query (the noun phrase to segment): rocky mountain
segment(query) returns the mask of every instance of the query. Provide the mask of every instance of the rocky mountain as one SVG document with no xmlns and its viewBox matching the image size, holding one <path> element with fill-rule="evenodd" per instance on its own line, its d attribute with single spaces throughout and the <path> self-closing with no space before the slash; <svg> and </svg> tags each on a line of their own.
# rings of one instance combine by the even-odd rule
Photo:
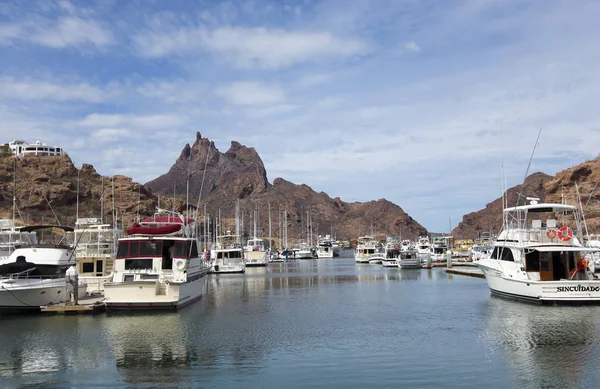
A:
<svg viewBox="0 0 600 389">
<path fill-rule="evenodd" d="M 236 200 L 240 198 L 240 207 L 244 216 L 244 229 L 247 234 L 251 226 L 254 211 L 257 207 L 259 211 L 260 228 L 264 237 L 268 232 L 269 204 L 271 208 L 272 236 L 278 236 L 281 216 L 287 209 L 288 232 L 289 239 L 295 241 L 306 234 L 306 220 L 311 217 L 314 233 L 333 233 L 348 240 L 367 233 L 394 234 L 409 238 L 414 238 L 427 233 L 426 229 L 408 215 L 398 206 L 384 199 L 363 203 L 346 203 L 337 198 L 332 199 L 324 192 L 317 193 L 306 185 L 298 185 L 277 177 L 271 185 L 268 181 L 265 167 L 260 157 L 254 148 L 249 148 L 233 141 L 230 148 L 222 154 L 211 141 L 197 133 L 195 143 L 191 146 L 187 143 L 175 163 L 167 173 L 145 184 L 154 193 L 171 197 L 173 193 L 173 185 L 181 189 L 174 191 L 181 197 L 185 196 L 186 181 L 189 174 L 189 194 L 190 202 L 196 205 L 202 187 L 201 199 L 199 203 L 202 207 L 206 204 L 208 214 L 215 216 L 220 210 L 223 217 L 233 218 Z M 227 227 L 232 228 L 231 222 Z"/>
<path fill-rule="evenodd" d="M 583 208 L 583 212 L 589 233 L 600 233 L 600 157 L 593 160 L 587 161 L 577 166 L 562 171 L 558 173 L 549 181 L 545 184 L 546 196 L 546 201 L 551 202 L 561 202 L 563 198 L 567 204 L 578 205 L 580 197 Z M 577 182 L 579 197 L 575 185 Z"/>
<path fill-rule="evenodd" d="M 100 176 L 91 165 L 85 164 L 78 170 L 67 155 L 53 157 L 28 155 L 18 159 L 12 156 L 0 156 L 0 218 L 12 218 L 13 194 L 16 192 L 17 218 L 26 224 L 37 224 L 44 223 L 53 224 L 74 225 L 77 211 L 78 185 L 79 180 L 79 217 L 99 217 L 102 209 L 104 222 L 112 223 L 113 217 L 113 179 Z M 138 211 L 143 215 L 152 213 L 157 203 L 156 197 L 141 184 L 133 182 L 131 178 L 123 176 L 114 176 L 114 200 L 118 223 L 131 224 Z"/>
<path fill-rule="evenodd" d="M 526 196 L 537 197 L 546 202 L 560 203 L 564 200 L 567 204 L 578 205 L 580 196 L 587 227 L 590 233 L 600 233 L 600 157 L 557 173 L 554 177 L 538 172 L 527 177 L 520 205 L 524 204 L 524 200 Z M 500 198 L 490 203 L 483 209 L 464 216 L 462 221 L 452 232 L 453 236 L 460 238 L 474 238 L 478 232 L 487 231 L 497 233 L 502 225 L 502 202 Z M 520 184 L 507 191 L 509 207 L 515 205 L 520 188 Z M 579 190 L 579 196 L 577 194 L 576 183 Z"/>
<path fill-rule="evenodd" d="M 489 232 L 493 234 L 498 233 L 502 226 L 502 196 L 488 204 L 484 209 L 463 216 L 463 219 L 452 232 L 452 236 L 459 239 L 472 239 L 478 236 L 479 232 Z M 547 198 L 546 185 L 553 178 L 550 176 L 541 172 L 537 172 L 530 175 L 526 178 L 521 191 L 521 185 L 514 186 L 506 191 L 505 195 L 508 205 L 512 206 L 516 205 L 520 191 L 521 193 L 519 204 L 524 205 L 526 197 L 536 197 L 543 201 Z"/>
</svg>

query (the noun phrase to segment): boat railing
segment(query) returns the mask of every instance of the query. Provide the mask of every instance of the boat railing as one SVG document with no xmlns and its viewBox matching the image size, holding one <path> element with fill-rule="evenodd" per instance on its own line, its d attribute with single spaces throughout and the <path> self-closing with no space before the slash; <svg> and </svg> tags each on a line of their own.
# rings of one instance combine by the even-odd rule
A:
<svg viewBox="0 0 600 389">
<path fill-rule="evenodd" d="M 65 275 L 58 274 L 56 275 L 31 275 L 31 273 L 37 268 L 33 267 L 32 268 L 19 272 L 12 273 L 8 273 L 0 276 L 0 282 L 5 283 L 10 283 L 11 280 L 21 280 L 25 279 L 40 280 L 54 280 L 58 279 L 65 278 Z"/>
<path fill-rule="evenodd" d="M 559 245 L 572 246 L 576 237 L 574 233 L 568 241 L 564 241 L 559 238 L 560 233 L 557 228 L 542 227 L 534 229 L 528 228 L 513 228 L 508 230 L 506 234 L 506 240 L 515 240 L 522 243 L 553 245 Z"/>
</svg>

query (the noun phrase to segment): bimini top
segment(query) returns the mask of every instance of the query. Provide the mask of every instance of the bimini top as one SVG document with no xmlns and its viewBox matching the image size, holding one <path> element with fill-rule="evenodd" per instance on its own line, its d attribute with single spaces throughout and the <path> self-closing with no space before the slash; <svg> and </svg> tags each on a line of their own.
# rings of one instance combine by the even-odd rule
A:
<svg viewBox="0 0 600 389">
<path fill-rule="evenodd" d="M 511 212 L 522 211 L 542 213 L 549 212 L 557 212 L 566 211 L 571 212 L 576 211 L 577 207 L 570 205 L 565 204 L 549 203 L 534 203 L 536 204 L 531 204 L 513 207 L 508 208 L 504 209 L 505 213 Z"/>
<path fill-rule="evenodd" d="M 21 227 L 19 230 L 22 232 L 32 232 L 37 230 L 44 229 L 55 228 L 64 230 L 66 232 L 73 232 L 75 228 L 66 226 L 45 225 L 36 225 L 34 226 L 29 226 Z"/>
</svg>

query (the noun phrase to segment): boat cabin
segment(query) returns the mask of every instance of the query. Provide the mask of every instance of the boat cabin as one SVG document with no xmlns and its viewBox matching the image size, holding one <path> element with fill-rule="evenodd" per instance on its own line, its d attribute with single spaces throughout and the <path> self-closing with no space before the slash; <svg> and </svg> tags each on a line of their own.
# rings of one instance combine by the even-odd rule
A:
<svg viewBox="0 0 600 389">
<path fill-rule="evenodd" d="M 265 251 L 265 248 L 263 239 L 257 238 L 247 239 L 247 244 L 248 250 L 256 251 Z"/>
<path fill-rule="evenodd" d="M 185 269 L 190 258 L 195 258 L 199 256 L 197 243 L 195 239 L 175 238 L 165 238 L 157 239 L 153 237 L 139 237 L 134 238 L 128 238 L 119 240 L 115 261 L 115 277 L 117 282 L 157 280 L 160 272 L 172 272 L 174 269 L 181 270 Z"/>
</svg>

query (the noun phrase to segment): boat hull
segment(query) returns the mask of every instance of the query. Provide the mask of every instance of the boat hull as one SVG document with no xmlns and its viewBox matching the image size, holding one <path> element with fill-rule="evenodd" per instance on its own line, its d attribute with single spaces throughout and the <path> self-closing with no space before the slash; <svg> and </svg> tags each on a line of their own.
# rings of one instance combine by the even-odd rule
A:
<svg viewBox="0 0 600 389">
<path fill-rule="evenodd" d="M 41 306 L 57 304 L 62 303 L 70 299 L 65 278 L 60 279 L 46 280 L 35 280 L 31 279 L 23 280 L 18 280 L 21 282 L 4 282 L 0 283 L 0 312 L 5 313 L 13 313 L 23 311 L 39 311 Z M 22 281 L 26 281 L 25 285 Z"/>
<path fill-rule="evenodd" d="M 384 267 L 396 268 L 398 267 L 398 263 L 396 259 L 392 259 L 394 260 L 386 260 L 382 261 L 383 268 Z"/>
<path fill-rule="evenodd" d="M 245 266 L 241 265 L 214 265 L 212 269 L 211 268 L 211 273 L 217 274 L 228 273 L 244 273 L 245 271 Z"/>
<path fill-rule="evenodd" d="M 156 282 L 145 282 L 135 281 L 131 282 L 109 283 L 105 284 L 105 302 L 108 310 L 153 310 L 180 309 L 200 299 L 203 295 L 206 277 L 203 274 L 201 277 L 190 282 L 180 283 L 171 283 L 165 286 L 164 293 L 159 292 L 159 288 Z"/>
<path fill-rule="evenodd" d="M 600 304 L 600 280 L 571 280 L 549 281 L 516 280 L 503 276 L 501 271 L 478 264 L 485 276 L 492 294 L 503 297 L 538 303 L 587 303 Z"/>
<path fill-rule="evenodd" d="M 419 259 L 403 259 L 399 261 L 398 262 L 398 267 L 402 269 L 419 269 L 421 266 L 421 260 Z"/>
<path fill-rule="evenodd" d="M 250 251 L 246 252 L 246 267 L 252 267 L 267 266 L 268 262 L 267 253 L 262 251 Z"/>
</svg>

